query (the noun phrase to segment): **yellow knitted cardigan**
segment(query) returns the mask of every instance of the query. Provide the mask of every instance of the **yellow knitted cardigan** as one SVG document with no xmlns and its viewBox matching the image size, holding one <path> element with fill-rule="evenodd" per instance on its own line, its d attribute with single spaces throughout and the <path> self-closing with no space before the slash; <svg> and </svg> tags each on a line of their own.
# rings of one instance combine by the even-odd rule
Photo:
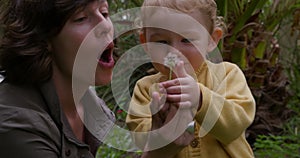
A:
<svg viewBox="0 0 300 158">
<path fill-rule="evenodd" d="M 254 157 L 252 150 L 245 138 L 245 130 L 253 121 L 255 114 L 255 101 L 248 86 L 243 73 L 236 65 L 226 62 L 216 64 L 209 62 L 205 62 L 197 72 L 198 85 L 202 94 L 202 104 L 200 109 L 196 114 L 194 118 L 196 123 L 195 134 L 195 140 L 188 146 L 175 156 L 175 158 L 249 158 Z M 149 87 L 163 75 L 159 73 L 158 74 L 147 76 L 139 80 L 136 84 L 129 109 L 129 114 L 126 119 L 126 122 L 130 130 L 137 132 L 148 131 L 151 129 L 151 116 L 150 111 L 140 107 L 142 106 L 147 106 L 150 101 Z M 136 143 L 147 138 L 138 137 L 134 137 Z M 130 115 L 132 114 L 142 114 L 138 116 Z"/>
</svg>

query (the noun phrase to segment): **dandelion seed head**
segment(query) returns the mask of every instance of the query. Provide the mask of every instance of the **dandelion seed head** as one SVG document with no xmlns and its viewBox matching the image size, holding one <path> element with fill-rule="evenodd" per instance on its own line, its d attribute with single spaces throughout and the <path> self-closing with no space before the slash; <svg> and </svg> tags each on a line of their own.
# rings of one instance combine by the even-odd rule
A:
<svg viewBox="0 0 300 158">
<path fill-rule="evenodd" d="M 164 65 L 170 67 L 170 68 L 174 68 L 179 61 L 179 59 L 177 55 L 175 53 L 169 52 L 165 58 L 164 59 Z"/>
</svg>

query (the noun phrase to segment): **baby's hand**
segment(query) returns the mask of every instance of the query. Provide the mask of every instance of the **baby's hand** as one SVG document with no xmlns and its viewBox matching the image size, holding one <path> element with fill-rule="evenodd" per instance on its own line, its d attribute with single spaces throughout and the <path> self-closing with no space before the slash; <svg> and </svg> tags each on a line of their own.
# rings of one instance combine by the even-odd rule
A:
<svg viewBox="0 0 300 158">
<path fill-rule="evenodd" d="M 177 63 L 175 68 L 175 72 L 177 72 L 177 78 L 160 83 L 160 85 L 164 87 L 167 93 L 167 102 L 169 102 L 173 105 L 177 106 L 179 108 L 184 108 L 197 109 L 199 105 L 200 97 L 200 92 L 199 87 L 197 83 L 194 78 L 187 73 L 184 67 L 184 65 L 182 61 L 181 61 Z"/>
<path fill-rule="evenodd" d="M 186 110 L 180 110 L 175 106 L 171 106 L 170 102 L 163 102 L 164 99 L 159 96 L 158 92 L 154 92 L 152 95 L 151 108 L 152 116 L 151 131 L 148 135 L 148 139 L 146 147 L 146 150 L 158 148 L 156 147 L 162 145 L 167 145 L 171 143 L 178 148 L 184 147 L 190 144 L 190 143 L 194 138 L 194 133 L 189 133 L 191 132 L 183 131 L 186 129 L 186 125 L 193 119 L 191 113 Z"/>
<path fill-rule="evenodd" d="M 165 95 L 161 95 L 163 96 L 161 98 L 158 92 L 153 92 L 152 94 L 152 98 L 150 106 L 150 108 L 152 116 L 152 130 L 154 130 L 160 128 L 164 125 L 166 118 L 167 112 L 168 114 L 169 105 L 166 101 Z"/>
</svg>

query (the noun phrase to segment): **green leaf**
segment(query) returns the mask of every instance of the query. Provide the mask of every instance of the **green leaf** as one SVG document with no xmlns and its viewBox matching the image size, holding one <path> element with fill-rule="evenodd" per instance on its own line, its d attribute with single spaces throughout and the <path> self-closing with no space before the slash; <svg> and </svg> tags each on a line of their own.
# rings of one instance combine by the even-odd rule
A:
<svg viewBox="0 0 300 158">
<path fill-rule="evenodd" d="M 228 0 L 216 0 L 216 1 L 218 8 L 219 12 L 219 16 L 221 16 L 225 19 L 227 19 L 228 9 Z"/>
<path fill-rule="evenodd" d="M 233 36 L 229 39 L 230 43 L 234 42 L 237 34 L 238 34 L 238 33 L 243 27 L 246 23 L 247 21 L 257 10 L 258 9 L 262 8 L 268 0 L 252 0 L 250 3 L 250 4 L 246 9 L 244 13 L 239 17 L 233 30 Z"/>
<path fill-rule="evenodd" d="M 237 47 L 233 48 L 231 53 L 233 54 L 231 54 L 232 60 L 233 62 L 240 66 L 241 69 L 245 69 L 246 67 L 246 48 L 244 47 L 240 48 Z"/>
<path fill-rule="evenodd" d="M 255 57 L 259 59 L 263 59 L 266 49 L 267 42 L 265 41 L 261 41 L 254 50 Z"/>
</svg>

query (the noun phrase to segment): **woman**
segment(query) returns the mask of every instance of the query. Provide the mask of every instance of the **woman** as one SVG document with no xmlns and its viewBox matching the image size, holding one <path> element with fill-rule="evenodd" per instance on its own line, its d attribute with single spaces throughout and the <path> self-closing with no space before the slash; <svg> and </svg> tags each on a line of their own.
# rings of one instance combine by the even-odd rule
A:
<svg viewBox="0 0 300 158">
<path fill-rule="evenodd" d="M 36 157 L 45 157 L 49 158 L 66 157 L 94 157 L 97 149 L 101 142 L 85 126 L 85 119 L 89 115 L 85 109 L 88 105 L 81 103 L 75 104 L 72 91 L 72 84 L 73 68 L 77 53 L 87 35 L 99 24 L 106 27 L 99 27 L 97 31 L 112 38 L 108 39 L 97 39 L 101 45 L 105 46 L 104 51 L 99 51 L 96 59 L 95 80 L 96 85 L 103 85 L 108 84 L 111 80 L 114 61 L 112 57 L 113 48 L 112 37 L 113 31 L 112 24 L 109 18 L 108 4 L 106 0 L 0 0 L 1 7 L 0 14 L 0 21 L 3 31 L 0 46 L 0 71 L 5 78 L 0 85 L 0 157 L 6 158 L 23 157 L 27 158 Z M 99 103 L 103 113 L 109 119 L 114 120 L 113 114 L 108 110 L 103 101 L 96 97 L 94 92 L 89 88 L 87 97 L 95 100 L 91 102 Z M 76 77 L 78 81 L 87 82 L 84 78 Z M 88 56 L 90 52 L 88 50 L 84 52 Z M 99 135 L 104 135 L 103 130 L 100 131 Z"/>
</svg>

